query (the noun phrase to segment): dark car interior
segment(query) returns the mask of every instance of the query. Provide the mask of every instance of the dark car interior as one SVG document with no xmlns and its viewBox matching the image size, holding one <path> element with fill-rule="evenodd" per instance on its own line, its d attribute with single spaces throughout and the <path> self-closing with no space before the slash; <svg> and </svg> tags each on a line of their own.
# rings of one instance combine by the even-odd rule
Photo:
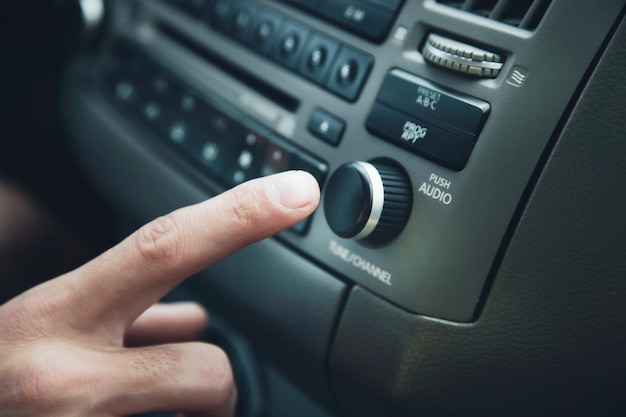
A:
<svg viewBox="0 0 626 417">
<path fill-rule="evenodd" d="M 2 140 L 0 144 L 0 175 L 27 189 L 76 236 L 63 261 L 37 273 L 43 280 L 94 256 L 149 220 L 179 207 L 204 200 L 250 179 L 292 169 L 310 171 L 321 185 L 322 203 L 309 219 L 274 237 L 248 247 L 189 279 L 165 298 L 197 300 L 211 311 L 211 326 L 204 338 L 228 352 L 239 388 L 238 417 L 527 416 L 623 415 L 626 384 L 626 37 L 625 0 L 58 0 L 10 0 L 0 3 Z M 34 283 L 28 279 L 2 291 L 5 299 Z M 149 415 L 170 416 L 164 409 Z"/>
</svg>

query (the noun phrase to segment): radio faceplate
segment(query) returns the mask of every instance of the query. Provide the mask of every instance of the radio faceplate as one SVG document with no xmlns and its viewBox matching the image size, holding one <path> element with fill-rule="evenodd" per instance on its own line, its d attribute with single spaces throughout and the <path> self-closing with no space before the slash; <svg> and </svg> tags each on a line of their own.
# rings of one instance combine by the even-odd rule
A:
<svg viewBox="0 0 626 417">
<path fill-rule="evenodd" d="M 579 59 L 569 64 L 567 73 L 547 64 L 564 54 L 551 39 L 552 35 L 588 21 L 589 13 L 570 14 L 562 3 L 554 3 L 547 11 L 543 25 L 554 30 L 526 31 L 482 20 L 429 1 L 408 1 L 401 7 L 388 36 L 374 43 L 321 18 L 307 14 L 280 1 L 230 1 L 227 12 L 218 6 L 224 2 L 138 1 L 133 3 L 115 2 L 117 15 L 108 41 L 132 44 L 126 64 L 138 55 L 150 63 L 150 74 L 164 76 L 175 93 L 157 99 L 159 87 L 150 76 L 126 79 L 106 70 L 117 52 L 105 48 L 98 64 L 104 92 L 114 106 L 166 143 L 199 171 L 227 188 L 247 179 L 285 169 L 306 169 L 316 174 L 326 198 L 326 178 L 349 162 L 386 160 L 402 168 L 412 187 L 412 207 L 407 224 L 395 239 L 381 244 L 338 237 L 332 230 L 322 209 L 317 211 L 308 222 L 278 237 L 309 260 L 413 313 L 460 322 L 472 321 L 491 273 L 496 265 L 508 231 L 513 231 L 516 212 L 543 153 L 595 52 L 608 32 L 621 3 L 614 1 L 601 10 L 592 9 L 596 31 L 570 34 Z M 427 36 L 442 27 L 457 29 L 445 35 L 497 50 L 506 58 L 499 77 L 483 80 L 430 65 L 419 53 Z M 262 45 L 254 44 L 255 35 L 267 37 Z M 311 69 L 323 62 L 319 73 Z M 522 84 L 518 74 L 525 74 Z"/>
</svg>

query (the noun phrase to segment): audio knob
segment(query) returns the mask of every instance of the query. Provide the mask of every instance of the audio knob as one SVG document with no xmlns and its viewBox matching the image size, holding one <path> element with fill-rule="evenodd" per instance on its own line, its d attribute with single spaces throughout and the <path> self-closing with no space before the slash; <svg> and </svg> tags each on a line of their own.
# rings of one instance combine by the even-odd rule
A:
<svg viewBox="0 0 626 417">
<path fill-rule="evenodd" d="M 346 164 L 337 169 L 329 179 L 326 189 L 324 203 L 324 210 L 328 224 L 334 233 L 340 237 L 378 244 L 386 243 L 398 236 L 405 226 L 411 213 L 413 196 L 411 184 L 406 174 L 392 163 L 375 161 L 371 162 L 354 161 Z"/>
</svg>

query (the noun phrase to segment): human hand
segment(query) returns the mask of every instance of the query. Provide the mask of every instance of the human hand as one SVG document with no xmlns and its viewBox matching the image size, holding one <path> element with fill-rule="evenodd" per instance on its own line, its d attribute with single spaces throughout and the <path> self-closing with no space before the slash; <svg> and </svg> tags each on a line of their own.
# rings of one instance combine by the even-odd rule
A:
<svg viewBox="0 0 626 417">
<path fill-rule="evenodd" d="M 302 172 L 289 172 L 251 181 L 204 202 L 175 211 L 144 226 L 116 246 L 76 270 L 29 290 L 0 307 L 0 416 L 47 416 L 116 417 L 154 411 L 178 411 L 195 415 L 224 417 L 234 415 L 236 391 L 228 359 L 219 348 L 203 343 L 173 343 L 193 337 L 205 325 L 206 315 L 199 306 L 186 304 L 166 306 L 153 304 L 184 279 L 245 246 L 274 234 L 301 221 L 315 209 L 319 200 L 319 189 L 314 177 Z M 131 348 L 124 347 L 125 338 L 165 344 Z"/>
</svg>

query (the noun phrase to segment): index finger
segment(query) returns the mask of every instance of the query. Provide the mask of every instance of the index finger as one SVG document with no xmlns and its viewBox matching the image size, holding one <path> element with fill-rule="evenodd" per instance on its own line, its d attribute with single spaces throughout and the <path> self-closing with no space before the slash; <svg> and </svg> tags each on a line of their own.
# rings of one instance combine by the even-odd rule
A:
<svg viewBox="0 0 626 417">
<path fill-rule="evenodd" d="M 74 281 L 73 286 L 77 295 L 72 308 L 77 313 L 68 315 L 86 325 L 97 323 L 105 324 L 106 320 L 122 325 L 122 331 L 147 308 L 186 278 L 239 249 L 249 244 L 273 235 L 305 219 L 318 205 L 320 192 L 317 182 L 310 174 L 300 171 L 291 171 L 247 182 L 216 197 L 198 204 L 177 210 L 145 225 L 116 246 L 65 277 Z"/>
</svg>

